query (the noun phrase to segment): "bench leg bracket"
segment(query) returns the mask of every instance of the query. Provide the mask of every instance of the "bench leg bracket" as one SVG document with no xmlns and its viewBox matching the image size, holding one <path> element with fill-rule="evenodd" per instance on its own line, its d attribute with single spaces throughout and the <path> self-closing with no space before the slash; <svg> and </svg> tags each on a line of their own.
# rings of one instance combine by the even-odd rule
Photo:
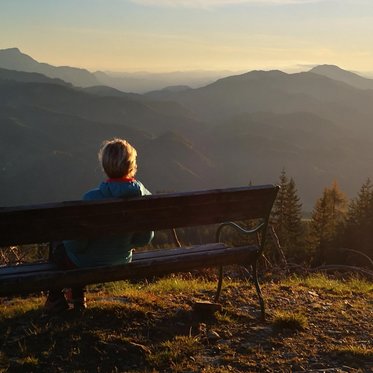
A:
<svg viewBox="0 0 373 373">
<path fill-rule="evenodd" d="M 259 283 L 258 279 L 257 266 L 257 262 L 255 261 L 253 265 L 252 263 L 252 277 L 256 290 L 260 305 L 261 311 L 261 319 L 264 323 L 265 319 L 265 304 L 263 299 L 262 294 Z"/>
</svg>

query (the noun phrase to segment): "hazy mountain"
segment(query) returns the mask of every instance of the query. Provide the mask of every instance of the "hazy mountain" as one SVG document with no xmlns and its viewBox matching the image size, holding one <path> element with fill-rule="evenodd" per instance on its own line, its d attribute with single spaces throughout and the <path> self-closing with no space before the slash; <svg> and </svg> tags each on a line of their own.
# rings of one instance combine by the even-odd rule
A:
<svg viewBox="0 0 373 373">
<path fill-rule="evenodd" d="M 181 132 L 182 123 L 191 128 L 196 124 L 182 117 L 165 116 L 147 106 L 124 98 L 95 96 L 71 88 L 48 84 L 11 82 L 0 80 L 0 177 L 1 187 L 0 205 L 26 204 L 60 200 L 79 199 L 84 191 L 96 185 L 103 177 L 97 161 L 97 151 L 100 144 L 104 139 L 115 137 L 125 137 L 139 149 L 139 176 L 151 190 L 178 190 L 184 186 L 198 188 L 205 187 L 209 173 L 205 170 L 211 168 L 204 156 L 196 151 L 185 138 L 180 135 L 161 134 L 167 129 L 175 127 Z M 199 171 L 193 170 L 193 163 L 205 166 Z M 147 165 L 142 166 L 145 158 Z M 170 156 L 170 148 L 174 154 Z"/>
<path fill-rule="evenodd" d="M 97 184 L 102 177 L 96 158 L 98 148 L 103 139 L 115 136 L 125 137 L 138 144 L 146 140 L 146 134 L 124 126 L 88 120 L 76 116 L 57 113 L 41 107 L 20 106 L 14 107 L 0 105 L 0 170 L 1 190 L 0 205 L 15 205 L 74 199 L 80 199 L 85 190 Z"/>
<path fill-rule="evenodd" d="M 233 72 L 223 71 L 181 71 L 165 73 L 133 72 L 135 73 L 121 72 L 105 72 L 99 71 L 94 73 L 97 79 L 104 85 L 113 87 L 120 90 L 128 92 L 143 93 L 156 90 L 160 90 L 166 87 L 184 86 L 186 85 L 195 88 L 204 86 L 222 77 L 231 75 Z"/>
<path fill-rule="evenodd" d="M 218 123 L 240 113 L 267 112 L 279 113 L 304 112 L 314 113 L 321 117 L 332 120 L 346 127 L 359 126 L 371 129 L 370 120 L 373 115 L 373 91 L 364 91 L 351 86 L 345 83 L 323 76 L 309 72 L 293 74 L 289 74 L 279 71 L 253 71 L 248 73 L 221 79 L 205 87 L 181 92 L 171 92 L 151 95 L 153 99 L 165 100 L 178 102 L 194 112 L 196 116 L 207 121 Z"/>
<path fill-rule="evenodd" d="M 130 93 L 124 92 L 114 88 L 108 86 L 104 86 L 100 85 L 101 86 L 94 86 L 83 88 L 82 89 L 84 92 L 89 93 L 100 96 L 119 97 L 134 98 L 132 99 L 142 100 L 142 96 L 134 93 Z"/>
<path fill-rule="evenodd" d="M 216 184 L 218 176 L 215 164 L 189 141 L 179 134 L 172 131 L 164 134 L 143 144 L 139 148 L 139 152 L 144 161 L 138 176 L 143 176 L 143 180 L 149 180 L 148 185 L 155 191 L 178 191 L 209 188 Z"/>
<path fill-rule="evenodd" d="M 98 96 L 107 97 L 120 97 L 125 98 L 143 103 L 146 107 L 156 111 L 156 112 L 161 113 L 169 117 L 171 116 L 175 116 L 193 118 L 193 113 L 189 110 L 183 106 L 173 101 L 165 101 L 153 100 L 150 95 L 142 95 L 134 93 L 129 93 L 121 91 L 111 87 L 105 86 L 91 86 L 93 87 L 82 88 L 81 91 L 88 93 Z M 193 130 L 190 127 L 189 130 Z M 165 90 L 167 91 L 167 87 Z"/>
<path fill-rule="evenodd" d="M 97 121 L 105 123 L 112 123 L 121 124 L 156 135 L 160 134 L 168 130 L 176 130 L 182 133 L 191 133 L 199 129 L 200 123 L 187 116 L 175 116 L 173 112 L 176 104 L 170 103 L 170 111 L 167 110 L 167 103 L 163 103 L 157 107 L 150 102 L 145 102 L 129 97 L 118 97 L 102 96 L 86 93 L 78 89 L 51 84 L 29 83 L 22 83 L 10 81 L 1 81 L 0 88 L 0 102 L 5 105 L 22 108 L 23 106 L 34 107 L 43 107 L 53 112 L 67 115 L 76 116 L 89 120 Z"/>
<path fill-rule="evenodd" d="M 255 71 L 222 79 L 199 89 L 183 87 L 166 89 L 142 95 L 121 92 L 112 88 L 100 86 L 83 89 L 53 83 L 46 78 L 6 72 L 8 78 L 0 79 L 0 180 L 2 187 L 0 205 L 6 205 L 78 198 L 88 188 L 97 184 L 102 176 L 96 160 L 97 148 L 103 139 L 118 136 L 128 138 L 139 150 L 139 178 L 153 191 L 187 190 L 245 185 L 249 183 L 275 183 L 283 166 L 295 180 L 305 208 L 309 210 L 324 188 L 336 178 L 345 192 L 352 196 L 368 176 L 372 177 L 373 118 L 373 91 L 358 89 L 349 84 L 312 72 L 289 74 L 278 71 Z"/>
<path fill-rule="evenodd" d="M 373 79 L 365 78 L 357 74 L 340 68 L 340 67 L 333 65 L 321 65 L 313 68 L 309 71 L 317 74 L 326 76 L 332 79 L 338 80 L 346 83 L 360 89 L 373 89 Z"/>
<path fill-rule="evenodd" d="M 224 123 L 211 129 L 206 136 L 211 141 L 206 141 L 204 151 L 223 170 L 226 181 L 223 186 L 228 186 L 233 179 L 240 184 L 245 184 L 250 180 L 255 183 L 276 182 L 279 173 L 284 166 L 288 174 L 294 177 L 306 208 L 310 209 L 315 200 L 321 193 L 323 188 L 328 185 L 335 179 L 342 185 L 346 192 L 352 194 L 359 188 L 365 178 L 372 174 L 372 157 L 373 137 L 363 139 L 358 133 L 354 133 L 314 114 L 302 112 L 296 112 L 287 114 L 260 113 L 248 114 L 242 114 L 230 119 Z"/>
<path fill-rule="evenodd" d="M 54 78 L 49 78 L 44 75 L 37 73 L 30 73 L 19 71 L 11 70 L 0 68 L 0 79 L 4 80 L 8 80 L 21 82 L 36 83 L 44 83 L 57 84 L 67 86 L 71 86 L 71 84 L 64 81 L 60 79 Z"/>
<path fill-rule="evenodd" d="M 144 94 L 144 96 L 149 98 L 153 98 L 157 100 L 163 99 L 167 99 L 171 96 L 172 98 L 172 94 L 184 92 L 191 90 L 192 88 L 188 86 L 182 85 L 180 86 L 172 86 L 166 87 L 160 90 L 151 91 Z"/>
<path fill-rule="evenodd" d="M 197 116 L 216 125 L 202 136 L 198 145 L 225 175 L 227 182 L 219 178 L 220 185 L 228 186 L 233 180 L 240 185 L 250 180 L 256 183 L 274 181 L 284 166 L 299 184 L 300 193 L 308 209 L 325 186 L 337 179 L 348 194 L 353 194 L 366 177 L 371 175 L 373 127 L 371 118 L 373 117 L 373 92 L 359 89 L 345 83 L 311 72 L 288 74 L 278 71 L 254 71 L 248 73 L 221 79 L 205 87 L 181 92 L 172 92 L 158 91 L 150 94 L 153 99 L 177 101 L 193 112 Z"/>
<path fill-rule="evenodd" d="M 50 65 L 46 63 L 40 63 L 29 56 L 23 53 L 17 48 L 6 49 L 0 50 L 0 68 L 28 72 L 34 72 L 42 74 L 52 78 L 58 78 L 77 86 L 86 87 L 88 86 L 99 85 L 99 83 L 95 76 L 87 70 L 83 69 L 65 66 L 60 66 L 58 67 Z"/>
</svg>

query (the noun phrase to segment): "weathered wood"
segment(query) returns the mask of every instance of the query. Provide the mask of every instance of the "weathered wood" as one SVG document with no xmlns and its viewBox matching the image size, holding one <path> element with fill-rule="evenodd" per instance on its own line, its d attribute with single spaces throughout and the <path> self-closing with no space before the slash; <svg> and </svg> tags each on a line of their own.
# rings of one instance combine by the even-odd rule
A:
<svg viewBox="0 0 373 373">
<path fill-rule="evenodd" d="M 126 200 L 121 199 L 101 201 L 84 201 L 66 202 L 33 206 L 5 208 L 0 208 L 0 246 L 41 242 L 66 239 L 91 238 L 121 234 L 125 232 L 162 229 L 202 225 L 218 223 L 228 220 L 238 220 L 264 217 L 268 216 L 277 193 L 278 187 L 271 185 L 248 187 L 162 195 L 156 195 Z"/>
<path fill-rule="evenodd" d="M 12 266 L 6 266 L 0 267 L 0 281 L 1 281 L 7 277 L 5 276 L 9 276 L 27 273 L 32 273 L 39 272 L 56 269 L 56 265 L 52 263 L 46 263 L 40 263 L 24 264 Z"/>
<path fill-rule="evenodd" d="M 202 245 L 180 248 L 169 248 L 161 250 L 154 250 L 143 252 L 134 252 L 133 255 L 132 261 L 135 262 L 142 260 L 150 260 L 154 258 L 159 258 L 177 255 L 188 254 L 194 252 L 203 251 L 205 252 L 217 249 L 221 249 L 226 247 L 226 245 L 222 243 L 213 243 L 211 244 Z M 16 275 L 35 272 L 44 272 L 50 270 L 54 270 L 57 268 L 55 264 L 51 263 L 33 263 L 31 264 L 24 264 L 13 266 L 6 266 L 0 267 L 0 281 L 5 279 L 7 275 L 8 276 Z"/>
<path fill-rule="evenodd" d="M 210 244 L 198 245 L 187 247 L 169 248 L 161 250 L 154 250 L 142 252 L 133 252 L 133 261 L 148 260 L 148 259 L 165 257 L 179 255 L 186 255 L 200 251 L 207 252 L 226 248 L 226 245 L 223 243 L 212 243 Z"/>
<path fill-rule="evenodd" d="M 127 264 L 115 266 L 95 267 L 75 269 L 66 271 L 60 270 L 52 270 L 48 271 L 27 273 L 3 276 L 0 282 L 0 296 L 38 291 L 53 288 L 60 288 L 69 287 L 77 285 L 116 281 L 128 279 L 148 277 L 173 273 L 183 272 L 206 267 L 214 267 L 222 265 L 250 263 L 258 257 L 259 250 L 257 246 L 251 246 L 228 248 L 221 245 L 217 245 L 212 249 L 211 244 L 210 247 L 198 246 L 187 249 L 175 249 L 173 255 L 162 255 L 139 259 Z"/>
</svg>

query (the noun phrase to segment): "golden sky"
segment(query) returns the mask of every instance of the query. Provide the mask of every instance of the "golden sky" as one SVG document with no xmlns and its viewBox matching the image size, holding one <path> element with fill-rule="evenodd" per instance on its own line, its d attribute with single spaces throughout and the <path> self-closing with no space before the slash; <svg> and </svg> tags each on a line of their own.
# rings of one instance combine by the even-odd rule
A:
<svg viewBox="0 0 373 373">
<path fill-rule="evenodd" d="M 55 65 L 67 65 L 86 68 L 90 70 L 140 71 L 217 70 L 246 71 L 256 69 L 281 69 L 287 71 L 296 71 L 320 64 L 334 64 L 346 69 L 363 72 L 373 72 L 373 0 L 182 0 L 47 0 L 0 0 L 0 48 L 17 47 L 40 62 L 45 62 Z"/>
</svg>

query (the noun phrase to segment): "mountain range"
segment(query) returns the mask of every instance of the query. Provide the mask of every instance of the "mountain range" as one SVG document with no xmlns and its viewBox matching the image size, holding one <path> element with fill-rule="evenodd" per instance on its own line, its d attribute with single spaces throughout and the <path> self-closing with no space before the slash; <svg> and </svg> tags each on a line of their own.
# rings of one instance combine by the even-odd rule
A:
<svg viewBox="0 0 373 373">
<path fill-rule="evenodd" d="M 29 56 L 23 53 L 17 48 L 0 49 L 0 68 L 26 72 L 34 72 L 39 73 L 51 78 L 58 78 L 70 83 L 78 87 L 90 87 L 98 85 L 109 86 L 116 89 L 128 92 L 143 93 L 153 90 L 161 89 L 166 86 L 183 85 L 187 83 L 192 87 L 197 87 L 205 85 L 212 82 L 221 77 L 231 75 L 230 71 L 180 71 L 164 73 L 134 72 L 118 72 L 102 71 L 90 72 L 85 69 L 77 68 L 66 66 L 55 66 L 45 63 L 41 63 Z"/>
<path fill-rule="evenodd" d="M 346 193 L 353 196 L 366 178 L 372 176 L 373 118 L 373 90 L 369 88 L 373 81 L 335 66 L 323 65 L 306 72 L 290 74 L 279 71 L 253 71 L 223 78 L 199 88 L 185 86 L 167 87 L 140 95 L 123 91 L 103 85 L 92 79 L 93 74 L 85 70 L 66 67 L 63 72 L 72 72 L 81 84 L 58 74 L 59 68 L 37 62 L 16 49 L 0 51 L 0 180 L 2 187 L 0 206 L 26 204 L 60 200 L 79 199 L 86 190 L 98 184 L 102 177 L 96 154 L 100 143 L 105 139 L 116 136 L 126 138 L 137 147 L 139 155 L 139 177 L 149 189 L 155 192 L 212 188 L 276 182 L 282 169 L 294 178 L 305 209 L 310 210 L 323 189 L 335 179 Z M 19 54 L 29 64 L 20 63 Z"/>
</svg>

